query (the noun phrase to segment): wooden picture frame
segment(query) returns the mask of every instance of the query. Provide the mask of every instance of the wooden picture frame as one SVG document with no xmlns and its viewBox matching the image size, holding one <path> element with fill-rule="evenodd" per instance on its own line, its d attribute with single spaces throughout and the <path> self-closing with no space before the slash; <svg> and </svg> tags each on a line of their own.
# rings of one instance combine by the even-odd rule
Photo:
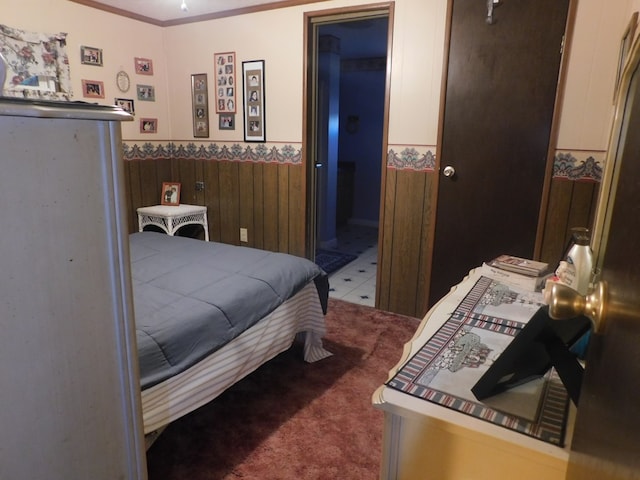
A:
<svg viewBox="0 0 640 480">
<path fill-rule="evenodd" d="M 236 57 L 235 52 L 226 52 L 224 53 L 215 53 L 214 56 L 216 103 L 216 113 L 236 113 Z"/>
<path fill-rule="evenodd" d="M 176 206 L 180 205 L 180 194 L 181 184 L 177 182 L 163 182 L 162 186 L 161 201 L 161 205 L 165 205 Z"/>
<path fill-rule="evenodd" d="M 135 57 L 134 62 L 135 70 L 136 74 L 145 75 L 153 75 L 153 63 L 151 59 L 139 57 Z"/>
<path fill-rule="evenodd" d="M 83 97 L 90 98 L 105 98 L 104 89 L 104 84 L 102 81 L 90 80 L 86 80 L 82 79 L 82 85 Z"/>
<path fill-rule="evenodd" d="M 639 13 L 637 11 L 633 13 L 621 39 L 619 54 L 616 77 L 613 100 L 614 104 L 615 103 L 621 81 L 622 73 L 634 39 L 637 26 Z"/>
<path fill-rule="evenodd" d="M 119 107 L 126 112 L 132 115 L 135 115 L 134 101 L 133 99 L 119 98 L 115 98 L 114 100 L 114 104 Z"/>
<path fill-rule="evenodd" d="M 244 109 L 244 138 L 245 142 L 266 142 L 265 109 L 265 81 L 264 70 L 265 64 L 264 60 L 255 60 L 242 62 L 243 81 L 244 99 L 243 103 Z"/>
<path fill-rule="evenodd" d="M 103 54 L 102 49 L 86 46 L 81 46 L 81 63 L 83 64 L 97 66 L 103 66 Z"/>
<path fill-rule="evenodd" d="M 151 101 L 151 102 L 155 101 L 155 90 L 154 86 L 137 84 L 136 87 L 137 99 L 141 101 Z"/>
<path fill-rule="evenodd" d="M 192 105 L 193 137 L 209 138 L 209 126 L 208 93 L 207 74 L 202 73 L 200 74 L 191 74 Z"/>
<path fill-rule="evenodd" d="M 157 118 L 141 118 L 139 123 L 140 127 L 140 133 L 157 133 Z"/>
</svg>

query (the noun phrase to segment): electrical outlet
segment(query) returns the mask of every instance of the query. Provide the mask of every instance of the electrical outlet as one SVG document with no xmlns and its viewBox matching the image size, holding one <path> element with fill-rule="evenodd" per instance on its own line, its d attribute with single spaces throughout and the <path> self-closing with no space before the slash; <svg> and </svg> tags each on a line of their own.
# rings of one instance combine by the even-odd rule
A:
<svg viewBox="0 0 640 480">
<path fill-rule="evenodd" d="M 248 242 L 248 232 L 247 228 L 240 228 L 240 241 L 243 242 Z"/>
<path fill-rule="evenodd" d="M 195 184 L 195 191 L 204 191 L 205 187 L 204 182 L 202 181 L 196 181 Z"/>
</svg>

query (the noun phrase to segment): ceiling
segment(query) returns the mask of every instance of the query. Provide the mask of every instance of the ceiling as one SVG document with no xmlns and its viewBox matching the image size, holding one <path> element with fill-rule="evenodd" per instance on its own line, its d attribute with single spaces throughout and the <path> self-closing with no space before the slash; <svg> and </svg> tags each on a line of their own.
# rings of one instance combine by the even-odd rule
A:
<svg viewBox="0 0 640 480">
<path fill-rule="evenodd" d="M 188 10 L 185 12 L 180 9 L 182 0 L 69 0 L 77 3 L 163 26 L 187 23 L 239 14 L 257 10 L 263 10 L 308 3 L 316 3 L 320 0 L 288 0 L 284 1 L 262 0 L 185 0 Z M 356 58 L 385 57 L 387 50 L 387 20 L 382 18 L 353 21 L 346 21 L 322 26 L 321 34 L 333 35 L 341 39 L 341 54 L 343 58 Z"/>
<path fill-rule="evenodd" d="M 318 0 L 285 1 L 263 0 L 184 0 L 187 7 L 186 11 L 181 10 L 182 0 L 71 0 L 73 2 L 128 16 L 160 25 L 187 23 L 201 20 L 205 17 L 215 18 L 255 10 L 260 10 L 307 3 Z"/>
</svg>

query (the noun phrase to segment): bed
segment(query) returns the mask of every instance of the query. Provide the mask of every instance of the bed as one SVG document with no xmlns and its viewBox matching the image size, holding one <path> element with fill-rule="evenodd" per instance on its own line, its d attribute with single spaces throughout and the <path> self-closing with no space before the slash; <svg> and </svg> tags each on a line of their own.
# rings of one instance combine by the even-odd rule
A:
<svg viewBox="0 0 640 480">
<path fill-rule="evenodd" d="M 332 355 L 321 346 L 325 330 L 324 318 L 328 296 L 328 282 L 326 273 L 312 261 L 290 255 L 151 232 L 138 232 L 130 235 L 130 254 L 142 396 L 143 419 L 145 435 L 152 436 L 169 423 L 207 403 L 262 364 L 290 347 L 297 337 L 304 343 L 304 360 L 312 362 Z"/>
</svg>

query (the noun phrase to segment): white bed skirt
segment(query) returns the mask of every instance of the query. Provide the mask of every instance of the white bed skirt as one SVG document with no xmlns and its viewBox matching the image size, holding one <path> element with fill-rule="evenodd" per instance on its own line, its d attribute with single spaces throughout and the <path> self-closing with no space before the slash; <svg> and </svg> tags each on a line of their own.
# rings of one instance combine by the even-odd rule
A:
<svg viewBox="0 0 640 480">
<path fill-rule="evenodd" d="M 155 431 L 207 403 L 264 363 L 290 347 L 298 333 L 304 333 L 304 359 L 310 363 L 332 355 L 322 347 L 322 338 L 326 331 L 324 317 L 315 284 L 311 282 L 293 297 L 285 302 L 273 312 L 225 346 L 183 372 L 161 383 L 142 391 L 142 402 L 144 429 L 145 434 Z"/>
</svg>

